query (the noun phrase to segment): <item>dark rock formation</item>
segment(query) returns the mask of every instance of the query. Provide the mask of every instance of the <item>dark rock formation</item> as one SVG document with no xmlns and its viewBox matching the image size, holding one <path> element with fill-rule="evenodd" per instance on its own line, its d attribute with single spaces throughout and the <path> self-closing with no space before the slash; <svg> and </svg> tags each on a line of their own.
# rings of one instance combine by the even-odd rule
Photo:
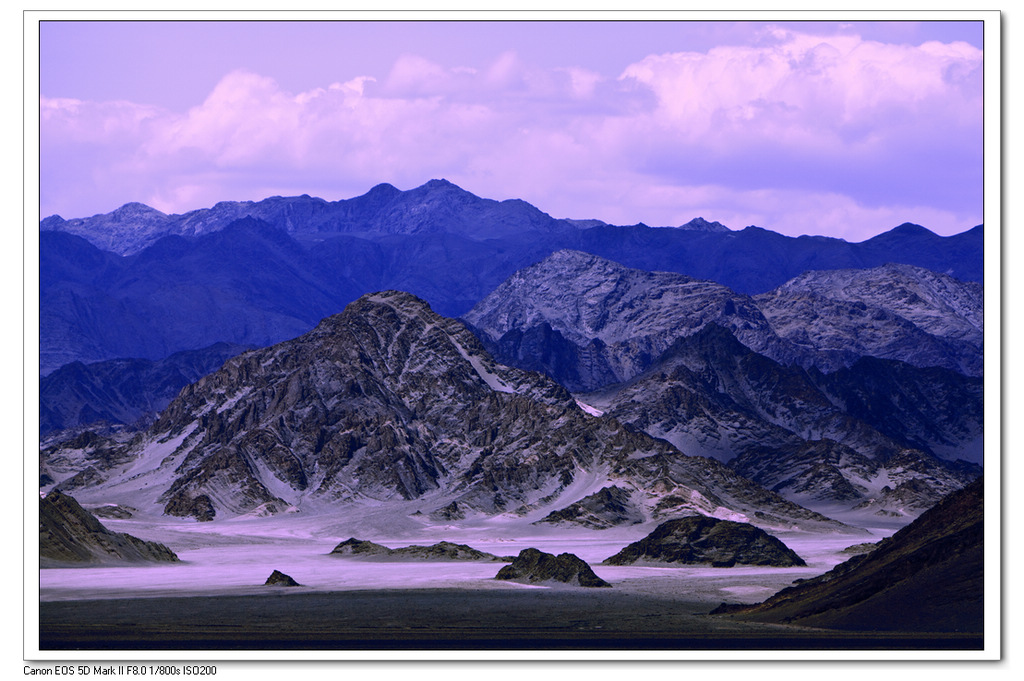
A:
<svg viewBox="0 0 1024 681">
<path fill-rule="evenodd" d="M 463 519 L 466 515 L 458 503 L 454 501 L 449 504 L 430 513 L 429 517 L 435 520 L 443 520 L 447 521 Z"/>
<path fill-rule="evenodd" d="M 265 582 L 265 585 L 280 586 L 292 587 L 301 586 L 292 577 L 281 572 L 275 569 Z"/>
<path fill-rule="evenodd" d="M 368 541 L 351 538 L 340 543 L 331 551 L 330 555 L 390 560 L 427 561 L 470 561 L 509 562 L 511 558 L 502 558 L 489 553 L 480 551 L 466 545 L 444 541 L 428 546 L 419 546 L 415 545 L 393 549 Z"/>
<path fill-rule="evenodd" d="M 584 587 L 610 587 L 611 585 L 598 577 L 587 563 L 571 553 L 563 553 L 556 556 L 531 548 L 523 550 L 511 563 L 500 570 L 494 579 L 516 581 L 534 584 L 541 583 L 561 583 Z"/>
<path fill-rule="evenodd" d="M 362 540 L 352 537 L 338 544 L 330 553 L 331 555 L 348 556 L 388 556 L 392 551 L 392 549 L 370 541 Z"/>
<path fill-rule="evenodd" d="M 195 496 L 190 496 L 182 491 L 178 491 L 169 498 L 164 508 L 165 513 L 173 516 L 192 517 L 201 522 L 213 521 L 215 515 L 215 510 L 209 497 L 203 493 Z"/>
<path fill-rule="evenodd" d="M 444 541 L 428 546 L 415 546 L 402 547 L 394 550 L 394 555 L 401 557 L 407 557 L 419 560 L 436 561 L 476 561 L 499 562 L 510 562 L 509 558 L 501 557 L 474 549 L 466 545 Z"/>
<path fill-rule="evenodd" d="M 738 564 L 786 567 L 807 565 L 803 559 L 776 538 L 749 524 L 698 516 L 664 522 L 645 538 L 626 547 L 603 563 L 611 565 L 650 564 L 709 564 L 716 567 L 731 567 Z"/>
<path fill-rule="evenodd" d="M 982 632 L 984 615 L 984 479 L 978 479 L 963 489 L 953 493 L 894 535 L 881 541 L 873 551 L 855 556 L 823 575 L 783 590 L 762 603 L 751 605 L 724 605 L 714 612 L 743 619 L 859 631 Z"/>
<path fill-rule="evenodd" d="M 134 563 L 143 562 L 177 562 L 178 558 L 175 553 L 162 544 L 143 540 L 127 534 L 111 532 L 72 497 L 54 489 L 44 498 L 40 500 L 40 567 L 57 567 L 69 564 Z"/>
</svg>

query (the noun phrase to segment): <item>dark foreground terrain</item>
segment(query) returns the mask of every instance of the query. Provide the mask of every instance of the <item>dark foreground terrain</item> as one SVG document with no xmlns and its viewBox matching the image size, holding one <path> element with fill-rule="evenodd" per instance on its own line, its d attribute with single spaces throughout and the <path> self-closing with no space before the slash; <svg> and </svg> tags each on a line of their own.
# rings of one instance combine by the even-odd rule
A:
<svg viewBox="0 0 1024 681">
<path fill-rule="evenodd" d="M 281 591 L 257 595 L 65 601 L 40 603 L 40 650 L 468 650 L 983 650 L 981 635 L 864 633 L 844 632 L 707 617 L 708 603 L 601 590 L 565 589 L 425 589 L 300 593 Z"/>
</svg>

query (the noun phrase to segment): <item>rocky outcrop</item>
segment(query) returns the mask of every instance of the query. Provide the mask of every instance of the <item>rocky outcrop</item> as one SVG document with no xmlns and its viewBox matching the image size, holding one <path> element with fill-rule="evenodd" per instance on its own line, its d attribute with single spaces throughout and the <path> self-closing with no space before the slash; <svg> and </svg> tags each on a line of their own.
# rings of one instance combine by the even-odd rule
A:
<svg viewBox="0 0 1024 681">
<path fill-rule="evenodd" d="M 352 537 L 338 544 L 329 554 L 334 555 L 348 557 L 372 557 L 387 556 L 391 554 L 393 550 L 384 546 L 370 541 L 362 540 Z"/>
<path fill-rule="evenodd" d="M 118 504 L 109 504 L 105 505 L 91 507 L 86 509 L 96 517 L 118 519 L 128 519 L 132 517 L 137 510 L 132 508 L 123 506 Z"/>
<path fill-rule="evenodd" d="M 39 539 L 41 567 L 57 567 L 72 564 L 105 564 L 159 562 L 177 562 L 178 558 L 174 552 L 162 544 L 143 540 L 127 534 L 110 531 L 72 497 L 54 489 L 40 500 L 39 512 L 40 516 Z"/>
<path fill-rule="evenodd" d="M 700 516 L 693 516 L 664 522 L 643 539 L 629 545 L 603 562 L 609 565 L 683 565 L 706 564 L 716 567 L 731 567 L 737 565 L 752 565 L 782 567 L 805 566 L 805 561 L 778 539 L 749 524 Z"/>
<path fill-rule="evenodd" d="M 611 585 L 598 577 L 587 563 L 571 553 L 562 553 L 557 556 L 529 548 L 521 551 L 511 564 L 501 569 L 494 579 L 522 582 L 532 584 L 564 584 L 583 587 L 610 587 Z"/>
<path fill-rule="evenodd" d="M 411 545 L 392 549 L 373 542 L 351 538 L 338 544 L 328 555 L 364 558 L 377 560 L 414 561 L 435 561 L 439 562 L 458 561 L 509 562 L 511 558 L 504 558 L 474 549 L 466 545 L 444 541 L 428 546 Z"/>
<path fill-rule="evenodd" d="M 301 585 L 292 578 L 292 577 L 275 569 L 265 582 L 264 586 L 275 586 L 296 587 Z"/>
<path fill-rule="evenodd" d="M 856 555 L 825 574 L 781 591 L 762 603 L 751 605 L 722 605 L 715 613 L 751 620 L 858 631 L 982 632 L 984 625 L 984 481 L 979 479 L 963 489 L 953 493 L 892 536 L 883 540 L 870 552 Z"/>
</svg>

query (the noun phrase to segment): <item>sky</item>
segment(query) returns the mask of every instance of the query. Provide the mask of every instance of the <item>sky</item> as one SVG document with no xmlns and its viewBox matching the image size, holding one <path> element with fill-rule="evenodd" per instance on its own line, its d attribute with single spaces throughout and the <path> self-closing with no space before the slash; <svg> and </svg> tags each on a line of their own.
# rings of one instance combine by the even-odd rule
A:
<svg viewBox="0 0 1024 681">
<path fill-rule="evenodd" d="M 222 202 L 308 194 L 329 200 L 350 199 L 385 181 L 405 191 L 441 177 L 485 199 L 521 198 L 555 217 L 674 227 L 699 216 L 738 230 L 752 224 L 789 235 L 822 234 L 859 242 L 909 220 L 947 236 L 983 223 L 983 158 L 982 23 L 978 21 L 793 22 L 789 21 L 444 21 L 42 21 L 39 25 L 39 140 L 40 216 L 87 217 L 137 200 L 167 213 L 181 213 Z"/>
</svg>

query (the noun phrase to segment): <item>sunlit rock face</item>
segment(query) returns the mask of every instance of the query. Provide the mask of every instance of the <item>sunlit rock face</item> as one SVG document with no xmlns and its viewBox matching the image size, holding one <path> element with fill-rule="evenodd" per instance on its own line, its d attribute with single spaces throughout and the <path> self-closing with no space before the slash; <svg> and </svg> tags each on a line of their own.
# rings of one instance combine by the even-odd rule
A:
<svg viewBox="0 0 1024 681">
<path fill-rule="evenodd" d="M 545 372 L 574 391 L 586 391 L 633 378 L 653 365 L 672 344 L 713 324 L 726 328 L 745 346 L 784 365 L 794 364 L 827 372 L 850 366 L 862 357 L 896 359 L 918 367 L 944 367 L 969 376 L 980 376 L 983 368 L 983 290 L 980 283 L 963 281 L 919 267 L 892 264 L 874 268 L 806 272 L 771 291 L 750 298 L 721 284 L 667 272 L 640 271 L 587 253 L 564 250 L 514 274 L 463 317 L 503 363 Z"/>
<path fill-rule="evenodd" d="M 126 441 L 106 440 L 44 451 L 44 467 L 53 482 L 75 478 L 91 497 L 129 499 L 132 506 L 199 520 L 296 512 L 328 512 L 347 504 L 369 505 L 415 503 L 414 511 L 429 517 L 474 518 L 502 514 L 539 519 L 612 485 L 629 492 L 632 508 L 618 523 L 696 513 L 779 524 L 836 527 L 837 523 L 782 499 L 710 459 L 683 456 L 672 446 L 618 422 L 585 412 L 568 391 L 544 376 L 497 364 L 463 323 L 436 315 L 424 301 L 403 292 L 369 294 L 298 339 L 234 357 L 220 370 L 187 387 L 149 430 Z"/>
</svg>

